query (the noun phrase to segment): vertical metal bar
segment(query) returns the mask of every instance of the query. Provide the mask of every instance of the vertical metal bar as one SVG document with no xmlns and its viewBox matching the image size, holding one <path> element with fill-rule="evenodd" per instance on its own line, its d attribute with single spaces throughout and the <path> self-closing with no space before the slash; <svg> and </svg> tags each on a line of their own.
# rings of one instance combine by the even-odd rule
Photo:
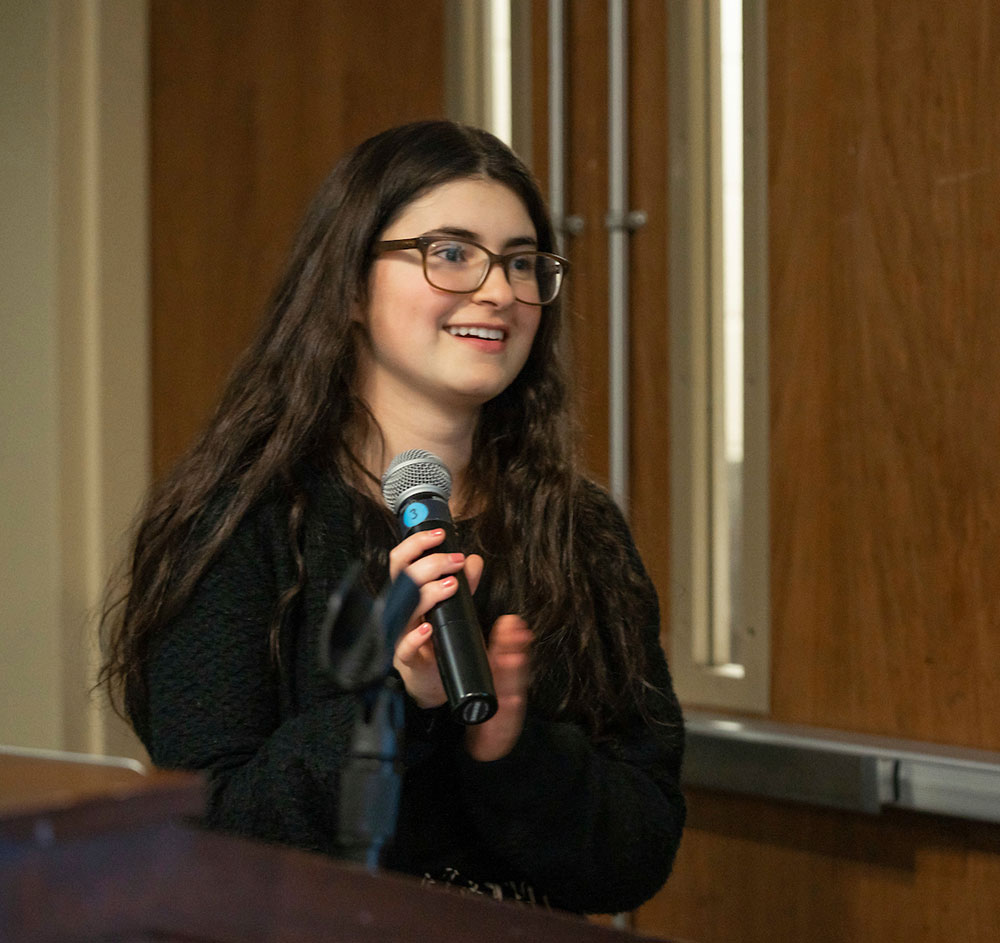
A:
<svg viewBox="0 0 1000 943">
<path fill-rule="evenodd" d="M 566 159 L 565 150 L 566 127 L 565 50 L 565 15 L 564 0 L 548 0 L 548 96 L 549 100 L 548 121 L 549 156 L 549 204 L 556 231 L 557 251 L 563 252 L 565 245 L 565 221 L 566 213 L 565 190 Z"/>
<path fill-rule="evenodd" d="M 744 3 L 744 307 L 744 391 L 745 399 L 742 573 L 743 609 L 739 640 L 740 660 L 745 668 L 754 709 L 766 713 L 770 705 L 771 636 L 770 583 L 770 457 L 769 345 L 768 168 L 767 2 Z"/>
<path fill-rule="evenodd" d="M 707 189 L 706 214 L 708 231 L 707 302 L 706 322 L 708 362 L 709 486 L 709 561 L 710 585 L 709 666 L 718 667 L 731 663 L 732 582 L 730 569 L 731 515 L 729 499 L 730 487 L 726 445 L 727 425 L 727 388 L 725 319 L 727 265 L 725 252 L 726 208 L 727 203 L 724 150 L 726 135 L 725 131 L 722 30 L 724 12 L 722 0 L 711 0 L 704 5 L 704 55 L 708 121 L 705 145 Z"/>
<path fill-rule="evenodd" d="M 627 508 L 629 471 L 628 376 L 628 248 L 629 232 L 627 203 L 628 197 L 627 56 L 627 0 L 608 0 L 609 115 L 608 130 L 608 198 L 609 304 L 609 485 L 612 494 L 623 510 Z"/>
</svg>

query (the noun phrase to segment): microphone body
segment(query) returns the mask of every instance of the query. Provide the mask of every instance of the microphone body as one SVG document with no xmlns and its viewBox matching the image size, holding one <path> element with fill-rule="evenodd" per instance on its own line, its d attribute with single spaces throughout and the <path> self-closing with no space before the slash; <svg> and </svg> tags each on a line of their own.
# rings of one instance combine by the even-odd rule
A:
<svg viewBox="0 0 1000 943">
<path fill-rule="evenodd" d="M 434 630 L 434 645 L 438 666 L 453 718 L 463 724 L 477 724 L 489 719 L 497 710 L 497 701 L 484 641 L 465 574 L 461 571 L 457 574 L 458 588 L 454 595 L 433 607 L 426 615 Z M 427 552 L 458 552 L 459 548 L 447 500 L 450 494 L 450 475 L 440 459 L 424 450 L 411 450 L 396 456 L 383 478 L 383 493 L 390 508 L 397 515 L 402 539 L 418 531 L 440 528 L 445 532 L 444 542 Z"/>
</svg>

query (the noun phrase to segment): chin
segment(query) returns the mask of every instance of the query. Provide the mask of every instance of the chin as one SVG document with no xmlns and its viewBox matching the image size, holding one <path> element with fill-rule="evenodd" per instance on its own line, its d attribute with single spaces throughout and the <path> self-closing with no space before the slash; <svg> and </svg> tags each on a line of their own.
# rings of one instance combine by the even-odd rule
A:
<svg viewBox="0 0 1000 943">
<path fill-rule="evenodd" d="M 506 389 L 506 385 L 500 384 L 485 385 L 454 387 L 449 391 L 449 397 L 456 408 L 467 409 L 471 407 L 478 408 L 496 397 Z"/>
<path fill-rule="evenodd" d="M 492 399 L 501 393 L 513 382 L 513 378 L 507 378 L 506 376 L 493 378 L 489 380 L 481 378 L 466 383 L 458 382 L 451 386 L 452 394 L 467 403 L 473 403 L 480 405 Z"/>
<path fill-rule="evenodd" d="M 488 389 L 479 389 L 472 391 L 465 391 L 458 394 L 458 397 L 464 405 L 481 406 L 493 399 L 502 392 L 505 387 L 492 387 Z"/>
</svg>

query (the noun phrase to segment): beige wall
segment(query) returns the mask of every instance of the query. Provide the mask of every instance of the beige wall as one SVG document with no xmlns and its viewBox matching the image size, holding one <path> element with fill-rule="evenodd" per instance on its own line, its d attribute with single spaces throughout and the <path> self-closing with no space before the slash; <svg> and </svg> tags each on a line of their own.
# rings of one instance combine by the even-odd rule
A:
<svg viewBox="0 0 1000 943">
<path fill-rule="evenodd" d="M 0 661 L 0 744 L 90 752 L 137 753 L 134 742 L 89 693 L 96 660 L 92 619 L 107 572 L 148 479 L 149 452 L 146 194 L 146 5 L 138 0 L 1 0 L 0 15 L 0 323 Z"/>
<path fill-rule="evenodd" d="M 3 692 L 0 742 L 56 744 L 60 735 L 59 644 L 58 448 L 56 266 L 54 236 L 52 231 L 55 131 L 49 104 L 51 86 L 48 62 L 49 23 L 45 5 L 25 0 L 6 0 L 0 37 L 0 257 L 0 555 L 0 688 Z"/>
</svg>

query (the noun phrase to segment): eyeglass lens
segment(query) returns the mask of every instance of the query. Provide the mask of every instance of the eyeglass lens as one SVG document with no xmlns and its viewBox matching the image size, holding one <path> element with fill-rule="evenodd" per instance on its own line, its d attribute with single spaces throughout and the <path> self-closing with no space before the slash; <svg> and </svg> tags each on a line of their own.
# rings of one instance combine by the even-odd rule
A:
<svg viewBox="0 0 1000 943">
<path fill-rule="evenodd" d="M 429 243 L 425 249 L 425 273 L 430 284 L 440 289 L 457 292 L 473 292 L 483 284 L 491 264 L 490 256 L 478 246 L 458 240 L 442 240 Z M 515 298 L 522 302 L 532 304 L 547 304 L 557 296 L 562 279 L 562 264 L 556 259 L 530 251 L 510 253 L 504 257 L 505 272 Z"/>
</svg>

